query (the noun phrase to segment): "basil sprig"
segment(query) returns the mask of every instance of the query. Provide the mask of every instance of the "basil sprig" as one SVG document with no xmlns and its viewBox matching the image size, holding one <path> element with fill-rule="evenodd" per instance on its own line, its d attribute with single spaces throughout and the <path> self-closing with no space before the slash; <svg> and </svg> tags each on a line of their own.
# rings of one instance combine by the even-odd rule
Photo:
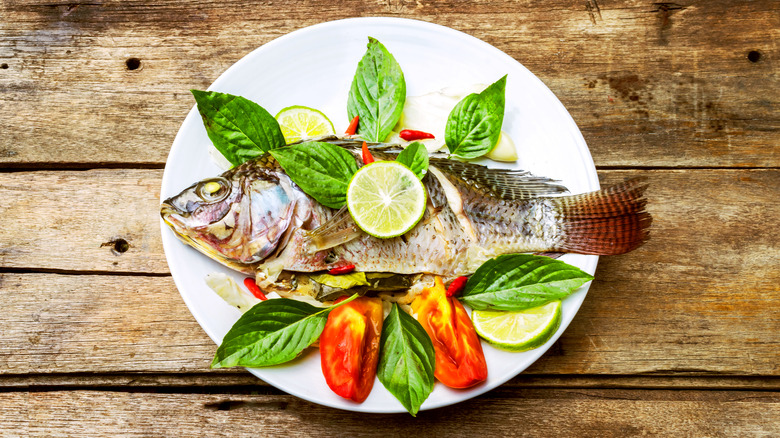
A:
<svg viewBox="0 0 780 438">
<path fill-rule="evenodd" d="M 306 348 L 318 339 L 324 328 L 329 311 L 358 297 L 354 295 L 349 299 L 328 308 L 319 308 L 303 302 L 283 298 L 266 300 L 255 305 L 248 311 L 242 315 L 225 336 L 215 355 L 211 365 L 212 369 L 236 366 L 255 367 L 262 367 L 282 364 L 295 358 Z"/>
<path fill-rule="evenodd" d="M 461 100 L 453 109 L 448 118 L 445 129 L 445 143 L 451 154 L 467 159 L 477 158 L 487 153 L 497 144 L 503 121 L 505 105 L 505 93 L 506 75 L 478 94 L 472 93 Z"/>
<path fill-rule="evenodd" d="M 381 353 L 377 371 L 377 378 L 389 392 L 398 399 L 411 415 L 415 416 L 423 402 L 427 399 L 433 389 L 434 383 L 435 352 L 431 339 L 419 322 L 405 312 L 400 310 L 398 304 L 394 303 L 392 309 L 384 321 L 380 341 L 380 349 Z"/>
<path fill-rule="evenodd" d="M 277 160 L 290 178 L 307 194 L 312 197 L 318 202 L 331 208 L 340 209 L 346 202 L 346 191 L 351 178 L 358 169 L 357 162 L 352 154 L 340 147 L 329 143 L 317 142 L 305 142 L 276 149 L 270 151 L 271 155 Z"/>
<path fill-rule="evenodd" d="M 509 254 L 490 259 L 478 268 L 468 281 L 460 300 L 474 309 L 480 310 L 484 309 L 516 311 L 539 306 L 552 301 L 562 299 L 584 284 L 593 279 L 591 275 L 575 267 L 548 257 L 523 254 Z"/>
<path fill-rule="evenodd" d="M 396 161 L 401 163 L 408 167 L 416 174 L 418 178 L 422 179 L 428 171 L 429 161 L 429 155 L 425 146 L 419 142 L 414 142 L 406 147 L 403 151 L 400 152 L 396 159 Z"/>
<path fill-rule="evenodd" d="M 229 162 L 235 166 L 257 157 L 270 150 L 285 145 L 285 140 L 278 123 L 263 107 L 245 98 L 224 93 L 209 91 L 191 90 L 196 102 L 208 135 L 216 148 Z"/>
<path fill-rule="evenodd" d="M 404 106 L 406 94 L 406 87 L 403 72 L 395 59 L 379 41 L 370 37 L 366 52 L 359 63 L 349 92 L 347 106 L 349 121 L 359 115 L 358 134 L 367 141 L 381 142 L 385 140 L 400 118 Z"/>
</svg>

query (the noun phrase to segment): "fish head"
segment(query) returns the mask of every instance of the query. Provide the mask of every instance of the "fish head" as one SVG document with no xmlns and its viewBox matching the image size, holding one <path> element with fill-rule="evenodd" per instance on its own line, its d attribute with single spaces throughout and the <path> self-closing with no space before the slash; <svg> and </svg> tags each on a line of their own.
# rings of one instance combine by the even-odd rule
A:
<svg viewBox="0 0 780 438">
<path fill-rule="evenodd" d="M 161 216 L 176 234 L 178 238 L 211 258 L 240 271 L 251 272 L 250 268 L 283 248 L 277 248 L 288 233 L 296 211 L 296 204 L 300 197 L 299 193 L 285 174 L 276 170 L 246 163 L 219 176 L 205 179 L 194 184 L 177 195 L 165 200 L 161 206 Z"/>
</svg>

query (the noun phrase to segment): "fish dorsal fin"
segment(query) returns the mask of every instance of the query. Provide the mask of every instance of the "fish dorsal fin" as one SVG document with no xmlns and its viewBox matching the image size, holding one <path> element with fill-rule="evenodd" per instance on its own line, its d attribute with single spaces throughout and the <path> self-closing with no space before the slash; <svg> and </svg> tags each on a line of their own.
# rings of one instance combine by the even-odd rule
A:
<svg viewBox="0 0 780 438">
<path fill-rule="evenodd" d="M 564 186 L 557 184 L 556 180 L 536 176 L 527 171 L 503 169 L 491 169 L 485 166 L 448 159 L 430 157 L 430 164 L 435 166 L 447 175 L 458 179 L 477 190 L 485 190 L 502 199 L 509 201 L 514 201 L 538 197 L 561 194 L 568 191 Z"/>
</svg>

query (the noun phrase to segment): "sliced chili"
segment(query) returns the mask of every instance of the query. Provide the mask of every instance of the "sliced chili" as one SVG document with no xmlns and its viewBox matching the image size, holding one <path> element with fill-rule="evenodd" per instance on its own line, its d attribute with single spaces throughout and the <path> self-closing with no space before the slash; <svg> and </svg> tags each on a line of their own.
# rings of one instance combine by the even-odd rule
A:
<svg viewBox="0 0 780 438">
<path fill-rule="evenodd" d="M 371 163 L 375 161 L 370 151 L 367 146 L 367 142 L 366 144 L 365 140 L 362 144 L 362 157 L 364 165 L 366 165 Z"/>
<path fill-rule="evenodd" d="M 268 298 L 258 286 L 253 278 L 247 277 L 243 282 L 245 286 L 255 297 L 263 301 L 267 300 Z"/>
<path fill-rule="evenodd" d="M 355 265 L 353 264 L 350 264 L 346 265 L 330 269 L 328 273 L 333 275 L 346 274 L 351 272 L 355 270 Z"/>
<path fill-rule="evenodd" d="M 451 297 L 459 295 L 463 290 L 468 280 L 468 277 L 460 276 L 451 282 L 446 291 L 446 297 Z"/>
<path fill-rule="evenodd" d="M 434 135 L 423 131 L 415 130 L 411 130 L 405 129 L 399 132 L 399 137 L 406 141 L 411 141 L 425 139 L 431 139 L 435 138 Z"/>
<path fill-rule="evenodd" d="M 359 120 L 359 116 L 356 115 L 351 121 L 346 131 L 345 132 L 346 135 L 354 135 L 356 132 L 358 125 Z"/>
</svg>

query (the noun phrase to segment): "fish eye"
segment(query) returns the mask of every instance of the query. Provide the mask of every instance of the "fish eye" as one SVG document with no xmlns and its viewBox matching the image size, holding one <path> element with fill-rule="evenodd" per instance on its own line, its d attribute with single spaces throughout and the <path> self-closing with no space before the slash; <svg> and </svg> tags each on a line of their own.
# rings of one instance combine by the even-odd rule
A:
<svg viewBox="0 0 780 438">
<path fill-rule="evenodd" d="M 229 188 L 230 188 L 228 181 L 223 178 L 212 178 L 214 179 L 205 180 L 199 183 L 194 192 L 203 200 L 207 202 L 218 202 L 226 198 L 230 192 Z"/>
</svg>

